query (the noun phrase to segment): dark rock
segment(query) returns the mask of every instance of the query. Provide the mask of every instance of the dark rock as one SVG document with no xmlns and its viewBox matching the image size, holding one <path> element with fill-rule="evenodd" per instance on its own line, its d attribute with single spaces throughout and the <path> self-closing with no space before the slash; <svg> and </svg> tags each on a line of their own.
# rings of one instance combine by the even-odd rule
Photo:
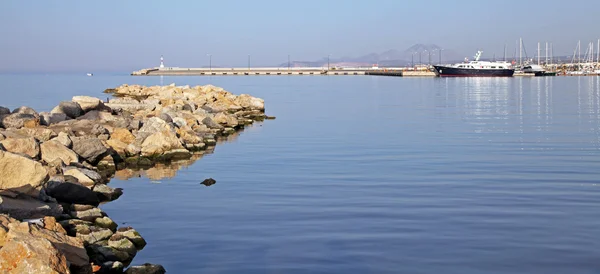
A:
<svg viewBox="0 0 600 274">
<path fill-rule="evenodd" d="M 223 126 L 216 122 L 211 118 L 209 117 L 205 117 L 202 121 L 202 123 L 208 127 L 208 128 L 213 129 L 223 129 Z"/>
<path fill-rule="evenodd" d="M 209 179 L 205 179 L 201 184 L 202 184 L 206 186 L 210 186 L 216 183 L 216 179 L 215 181 L 213 178 L 207 178 Z"/>
<path fill-rule="evenodd" d="M 166 273 L 166 272 L 165 268 L 161 265 L 156 264 L 144 263 L 143 265 L 139 266 L 132 266 L 128 268 L 125 272 L 127 274 L 162 274 Z"/>
<path fill-rule="evenodd" d="M 99 200 L 97 196 L 93 191 L 86 187 L 82 185 L 66 182 L 58 185 L 49 190 L 48 190 L 47 194 L 55 199 L 60 202 L 75 204 L 82 204 L 98 206 Z"/>
<path fill-rule="evenodd" d="M 101 264 L 100 270 L 96 273 L 101 274 L 114 274 L 118 273 L 122 274 L 125 266 L 122 262 L 116 261 L 108 261 Z"/>
<path fill-rule="evenodd" d="M 195 107 L 190 104 L 187 103 L 183 105 L 182 110 L 187 111 L 193 112 L 195 109 L 193 108 Z"/>
<path fill-rule="evenodd" d="M 171 116 L 166 113 L 162 113 L 157 117 L 168 123 L 172 123 L 173 121 Z"/>
<path fill-rule="evenodd" d="M 92 164 L 96 164 L 99 161 L 105 156 L 108 151 L 108 149 L 104 146 L 100 140 L 96 138 L 91 138 L 77 137 L 72 139 L 73 145 L 72 150 L 80 156 L 85 159 Z"/>
<path fill-rule="evenodd" d="M 0 105 L 0 115 L 9 114 L 11 113 L 10 109 L 9 109 L 5 107 L 1 107 Z"/>
<path fill-rule="evenodd" d="M 63 101 L 56 107 L 50 112 L 53 113 L 63 113 L 67 115 L 69 117 L 74 119 L 82 115 L 83 111 L 81 107 L 78 103 L 70 101 Z"/>
</svg>

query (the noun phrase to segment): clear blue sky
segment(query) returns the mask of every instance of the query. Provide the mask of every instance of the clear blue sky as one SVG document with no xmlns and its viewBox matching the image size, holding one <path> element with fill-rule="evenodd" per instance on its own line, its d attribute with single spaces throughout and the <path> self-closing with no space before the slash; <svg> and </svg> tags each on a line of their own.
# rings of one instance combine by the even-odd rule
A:
<svg viewBox="0 0 600 274">
<path fill-rule="evenodd" d="M 1 0 L 0 5 L 0 50 L 1 54 L 0 71 L 55 71 L 102 70 L 125 71 L 158 65 L 158 59 L 162 53 L 168 66 L 195 67 L 207 65 L 209 52 L 213 55 L 213 64 L 217 66 L 245 66 L 248 53 L 255 65 L 271 65 L 285 62 L 289 53 L 294 60 L 314 60 L 332 54 L 332 58 L 344 56 L 355 56 L 392 49 L 403 50 L 416 43 L 433 43 L 469 56 L 478 48 L 484 49 L 486 55 L 502 54 L 504 44 L 508 44 L 510 56 L 516 40 L 522 36 L 530 52 L 534 51 L 538 42 L 553 41 L 555 54 L 571 55 L 578 39 L 584 45 L 599 38 L 598 19 L 600 1 L 510 0 L 501 1 L 439 0 L 420 1 L 400 0 L 379 0 L 365 1 L 343 0 L 313 0 L 291 1 L 286 0 L 142 1 L 59 1 Z"/>
</svg>

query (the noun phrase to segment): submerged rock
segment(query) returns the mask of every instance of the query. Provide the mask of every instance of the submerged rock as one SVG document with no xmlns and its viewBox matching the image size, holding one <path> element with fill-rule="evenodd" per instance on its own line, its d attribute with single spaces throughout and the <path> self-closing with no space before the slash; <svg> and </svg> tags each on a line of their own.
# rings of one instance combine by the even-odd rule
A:
<svg viewBox="0 0 600 274">
<path fill-rule="evenodd" d="M 216 182 L 217 181 L 212 178 L 207 178 L 209 179 L 204 179 L 206 180 L 202 181 L 201 185 L 202 184 L 206 186 L 210 186 L 216 183 Z"/>
<path fill-rule="evenodd" d="M 146 264 L 144 264 L 140 266 L 132 266 L 128 268 L 125 272 L 127 274 L 164 274 L 167 272 L 166 271 L 162 265 L 145 263 Z"/>
</svg>

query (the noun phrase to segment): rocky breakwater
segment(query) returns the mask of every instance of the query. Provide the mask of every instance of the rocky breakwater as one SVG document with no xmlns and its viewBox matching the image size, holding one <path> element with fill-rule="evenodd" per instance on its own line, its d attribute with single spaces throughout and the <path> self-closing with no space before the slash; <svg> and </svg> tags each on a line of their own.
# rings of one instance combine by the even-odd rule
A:
<svg viewBox="0 0 600 274">
<path fill-rule="evenodd" d="M 247 95 L 234 95 L 220 88 L 212 86 L 146 86 L 126 85 L 104 91 L 117 97 L 104 102 L 96 97 L 76 96 L 70 101 L 64 101 L 49 112 L 38 112 L 26 106 L 12 110 L 0 106 L 0 273 L 165 273 L 163 266 L 147 264 L 128 267 L 134 256 L 146 243 L 139 233 L 131 227 L 120 227 L 98 207 L 101 203 L 111 201 L 120 197 L 123 191 L 106 185 L 117 172 L 130 169 L 147 169 L 157 165 L 168 165 L 172 161 L 193 160 L 206 149 L 211 150 L 218 140 L 257 120 L 273 118 L 264 115 L 264 100 Z"/>
</svg>

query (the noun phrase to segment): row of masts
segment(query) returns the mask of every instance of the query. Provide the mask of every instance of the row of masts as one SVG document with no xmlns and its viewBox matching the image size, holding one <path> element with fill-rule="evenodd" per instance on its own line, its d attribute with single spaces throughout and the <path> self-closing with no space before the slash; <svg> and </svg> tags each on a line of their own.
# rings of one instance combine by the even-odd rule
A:
<svg viewBox="0 0 600 274">
<path fill-rule="evenodd" d="M 522 37 L 516 42 L 515 53 L 514 51 L 513 59 L 518 66 L 522 66 L 525 64 L 532 63 L 537 58 L 536 63 L 539 65 L 552 65 L 554 61 L 553 45 L 552 42 L 537 43 L 537 54 L 534 58 L 530 59 L 527 57 L 527 53 Z M 596 66 L 600 66 L 600 40 L 599 38 L 594 46 L 594 42 L 589 42 L 584 52 L 581 49 L 581 40 L 579 40 L 574 50 L 570 65 L 589 64 L 595 64 Z M 505 43 L 504 48 L 504 56 L 503 58 L 505 62 L 507 61 L 506 50 L 507 48 Z"/>
</svg>

